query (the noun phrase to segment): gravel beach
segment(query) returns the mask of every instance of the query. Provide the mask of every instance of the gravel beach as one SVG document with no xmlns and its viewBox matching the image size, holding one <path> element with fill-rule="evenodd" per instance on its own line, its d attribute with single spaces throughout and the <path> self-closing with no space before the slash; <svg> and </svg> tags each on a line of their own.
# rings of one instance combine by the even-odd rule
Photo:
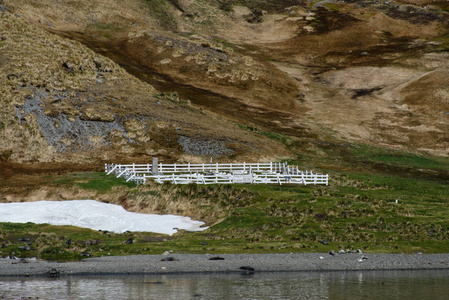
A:
<svg viewBox="0 0 449 300">
<path fill-rule="evenodd" d="M 0 276 L 53 276 L 76 275 L 125 274 L 157 274 L 180 273 L 232 272 L 270 272 L 293 271 L 339 271 L 362 270 L 390 270 L 449 269 L 449 254 L 399 254 L 347 253 L 343 254 L 315 253 L 267 254 L 224 254 L 220 255 L 204 254 L 176 254 L 172 253 L 168 255 L 142 255 L 89 258 L 76 262 L 55 262 L 32 259 L 22 259 L 6 258 L 0 259 Z"/>
</svg>

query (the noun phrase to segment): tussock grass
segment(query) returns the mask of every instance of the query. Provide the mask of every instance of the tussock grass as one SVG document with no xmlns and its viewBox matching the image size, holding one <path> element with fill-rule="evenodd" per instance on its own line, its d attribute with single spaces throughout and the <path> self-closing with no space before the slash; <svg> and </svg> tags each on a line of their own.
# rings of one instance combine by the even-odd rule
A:
<svg viewBox="0 0 449 300">
<path fill-rule="evenodd" d="M 120 186 L 131 188 L 135 187 L 135 183 L 127 182 L 122 179 L 112 176 L 108 176 L 103 173 L 72 173 L 72 174 L 60 176 L 54 183 L 58 185 L 75 185 L 83 189 L 92 191 L 96 192 L 100 194 L 106 193 L 112 191 L 113 187 Z"/>
<path fill-rule="evenodd" d="M 396 150 L 359 144 L 351 148 L 351 154 L 357 158 L 362 158 L 374 163 L 381 163 L 396 166 L 416 168 L 438 169 L 449 170 L 449 159 L 442 157 L 425 157 L 427 156 Z"/>
<path fill-rule="evenodd" d="M 418 251 L 428 253 L 446 252 L 449 245 L 449 215 L 447 194 L 449 187 L 446 181 L 434 176 L 431 170 L 445 171 L 449 165 L 445 160 L 408 154 L 405 160 L 394 152 L 371 148 L 353 147 L 350 153 L 360 153 L 354 159 L 368 163 L 375 160 L 376 166 L 395 166 L 399 168 L 412 169 L 420 167 L 420 177 L 400 172 L 384 174 L 378 172 L 330 171 L 330 186 L 224 185 L 181 185 L 149 183 L 144 186 L 130 186 L 124 180 L 98 173 L 82 173 L 46 178 L 58 188 L 90 190 L 97 200 L 121 205 L 130 211 L 151 213 L 178 214 L 205 221 L 210 228 L 202 232 L 192 233 L 181 231 L 171 237 L 149 233 L 106 234 L 72 227 L 59 227 L 28 224 L 2 224 L 0 242 L 5 241 L 7 246 L 1 249 L 2 255 L 33 255 L 55 259 L 67 259 L 80 258 L 82 252 L 93 256 L 131 254 L 162 253 L 167 250 L 185 253 L 249 253 L 272 252 L 307 252 L 346 249 L 361 249 L 368 252 L 397 252 L 412 253 Z M 29 247 L 36 250 L 20 251 L 18 237 L 32 237 Z M 131 236 L 136 242 L 127 246 L 124 242 Z M 66 247 L 65 242 L 69 237 L 73 241 L 71 247 Z"/>
</svg>

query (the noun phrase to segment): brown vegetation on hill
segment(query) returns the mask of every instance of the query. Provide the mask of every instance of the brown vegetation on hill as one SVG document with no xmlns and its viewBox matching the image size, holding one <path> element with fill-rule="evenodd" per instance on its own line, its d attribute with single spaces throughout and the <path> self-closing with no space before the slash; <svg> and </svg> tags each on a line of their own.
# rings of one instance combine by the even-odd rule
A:
<svg viewBox="0 0 449 300">
<path fill-rule="evenodd" d="M 224 118 L 191 106 L 188 100 L 180 99 L 176 91 L 162 92 L 132 76 L 111 60 L 95 53 L 78 42 L 47 32 L 23 19 L 20 14 L 9 12 L 9 8 L 0 19 L 5 30 L 2 34 L 1 71 L 4 80 L 2 84 L 2 112 L 0 152 L 3 161 L 23 163 L 66 162 L 77 164 L 119 160 L 124 161 L 146 161 L 154 154 L 169 160 L 191 160 L 190 155 L 209 157 L 234 156 L 276 157 L 288 154 L 282 146 L 266 138 L 249 134 Z"/>
<path fill-rule="evenodd" d="M 357 142 L 443 156 L 448 155 L 449 91 L 448 87 L 449 47 L 449 18 L 447 1 L 311 1 L 299 0 L 265 1 L 216 0 L 212 1 L 178 0 L 174 1 L 114 0 L 97 1 L 1 0 L 0 67 L 1 84 L 0 161 L 13 167 L 17 163 L 69 163 L 82 170 L 88 164 L 101 166 L 102 161 L 147 161 L 156 154 L 166 161 L 203 161 L 212 156 L 217 160 L 263 160 L 295 157 L 293 152 L 314 151 L 319 143 Z M 260 131 L 279 133 L 299 141 L 294 148 L 260 135 Z"/>
</svg>

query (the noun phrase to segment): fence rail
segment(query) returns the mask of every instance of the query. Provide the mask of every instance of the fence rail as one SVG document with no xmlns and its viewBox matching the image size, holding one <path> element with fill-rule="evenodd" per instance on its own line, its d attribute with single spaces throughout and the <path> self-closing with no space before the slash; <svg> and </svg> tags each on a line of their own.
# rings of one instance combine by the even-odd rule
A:
<svg viewBox="0 0 449 300">
<path fill-rule="evenodd" d="M 157 164 L 157 168 L 153 169 L 152 164 L 105 164 L 105 171 L 107 175 L 113 174 L 117 177 L 122 177 L 129 181 L 133 181 L 139 184 L 145 184 L 147 179 L 151 179 L 157 182 L 162 183 L 167 181 L 176 184 L 186 184 L 190 183 L 205 184 L 228 184 L 239 183 L 262 184 L 323 184 L 328 185 L 328 175 L 318 174 L 311 171 L 300 171 L 297 166 L 289 166 L 287 163 L 271 162 L 269 163 L 235 163 L 221 164 L 217 163 L 213 164 Z M 153 170 L 157 170 L 154 175 Z"/>
<path fill-rule="evenodd" d="M 249 174 L 238 175 L 232 174 L 220 174 L 206 175 L 202 174 L 164 175 L 153 175 L 145 176 L 145 178 L 150 178 L 159 183 L 168 182 L 166 181 L 176 184 L 187 184 L 191 183 L 204 184 L 230 184 L 239 183 L 262 184 L 305 184 L 303 185 L 312 184 L 328 184 L 328 175 L 310 173 L 307 175 L 295 175 L 269 174 L 262 175 L 251 173 Z"/>
<path fill-rule="evenodd" d="M 237 163 L 221 164 L 217 163 L 211 164 L 166 164 L 158 163 L 158 173 L 166 174 L 200 172 L 226 172 L 250 170 L 256 172 L 268 171 L 275 172 L 281 172 L 287 169 L 289 167 L 284 163 L 276 163 L 273 162 L 269 163 Z M 105 169 L 107 174 L 116 173 L 121 171 L 128 170 L 138 174 L 147 174 L 152 173 L 152 164 L 106 164 Z"/>
</svg>

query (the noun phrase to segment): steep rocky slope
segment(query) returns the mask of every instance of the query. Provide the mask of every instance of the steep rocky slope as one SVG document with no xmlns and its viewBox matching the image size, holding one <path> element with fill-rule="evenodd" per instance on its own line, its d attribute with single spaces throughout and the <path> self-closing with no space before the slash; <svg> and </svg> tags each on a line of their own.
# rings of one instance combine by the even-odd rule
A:
<svg viewBox="0 0 449 300">
<path fill-rule="evenodd" d="M 136 0 L 72 1 L 3 0 L 2 4 L 0 65 L 2 80 L 2 120 L 0 150 L 2 160 L 13 162 L 42 162 L 61 161 L 78 163 L 97 162 L 114 159 L 124 161 L 146 160 L 154 154 L 170 160 L 204 160 L 212 156 L 224 159 L 260 159 L 294 157 L 283 145 L 258 134 L 259 130 L 280 133 L 301 141 L 302 145 L 294 151 L 307 151 L 321 141 L 366 143 L 443 156 L 448 155 L 449 91 L 448 87 L 449 45 L 449 8 L 446 1 L 304 1 L 300 0 L 256 1 L 223 0 L 211 1 L 174 0 L 152 1 Z M 241 130 L 235 123 L 253 131 Z"/>
<path fill-rule="evenodd" d="M 95 53 L 78 42 L 50 33 L 27 21 L 19 14 L 11 11 L 5 4 L 5 8 L 0 20 L 2 29 L 0 46 L 1 94 L 1 125 L 0 156 L 2 161 L 19 163 L 62 162 L 78 164 L 95 163 L 106 161 L 148 161 L 150 156 L 157 155 L 169 160 L 199 160 L 191 156 L 206 157 L 237 156 L 276 157 L 289 154 L 282 146 L 266 138 L 250 134 L 227 120 L 191 106 L 189 101 L 180 99 L 176 92 L 161 92 L 132 76 L 111 60 Z"/>
</svg>

